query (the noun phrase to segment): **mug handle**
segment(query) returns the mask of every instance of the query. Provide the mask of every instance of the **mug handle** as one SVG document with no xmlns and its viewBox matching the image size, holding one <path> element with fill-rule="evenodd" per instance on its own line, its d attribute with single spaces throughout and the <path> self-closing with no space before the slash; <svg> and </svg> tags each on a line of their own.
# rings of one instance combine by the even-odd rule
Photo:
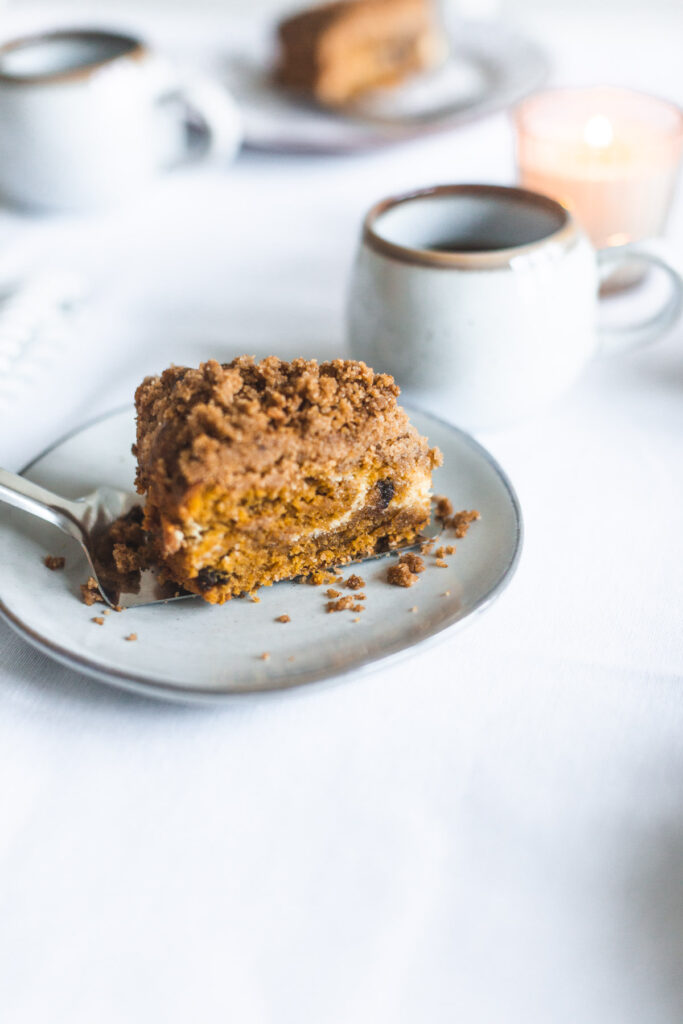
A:
<svg viewBox="0 0 683 1024">
<path fill-rule="evenodd" d="M 676 322 L 683 309 L 683 268 L 679 267 L 666 243 L 659 239 L 652 239 L 599 250 L 597 256 L 600 277 L 604 278 L 609 272 L 633 262 L 643 262 L 662 269 L 670 279 L 671 291 L 663 306 L 653 315 L 633 324 L 610 327 L 598 327 L 599 349 L 600 354 L 614 354 L 638 348 L 655 340 Z"/>
<path fill-rule="evenodd" d="M 183 144 L 164 162 L 167 169 L 190 163 L 207 162 L 225 164 L 234 158 L 242 142 L 241 120 L 237 106 L 227 89 L 218 81 L 202 73 L 173 69 L 173 80 L 156 99 L 156 107 L 181 124 L 184 136 Z M 197 141 L 196 135 L 201 136 L 201 142 Z"/>
</svg>

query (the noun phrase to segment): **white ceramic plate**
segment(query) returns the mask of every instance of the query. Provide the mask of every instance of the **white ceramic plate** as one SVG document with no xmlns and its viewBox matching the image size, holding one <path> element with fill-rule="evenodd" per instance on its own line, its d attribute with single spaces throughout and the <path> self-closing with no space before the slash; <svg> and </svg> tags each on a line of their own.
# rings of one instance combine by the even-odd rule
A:
<svg viewBox="0 0 683 1024">
<path fill-rule="evenodd" d="M 428 568 L 411 589 L 386 584 L 386 571 L 395 556 L 368 561 L 353 570 L 365 578 L 366 609 L 358 618 L 353 612 L 325 613 L 325 588 L 286 582 L 259 591 L 260 603 L 238 598 L 220 607 L 208 605 L 199 598 L 108 614 L 102 627 L 92 622 L 103 606 L 86 607 L 80 600 L 79 586 L 90 573 L 78 546 L 46 523 L 0 503 L 0 612 L 25 639 L 61 662 L 114 685 L 162 697 L 212 698 L 285 688 L 344 675 L 404 653 L 441 635 L 490 603 L 513 574 L 521 547 L 521 515 L 514 491 L 498 465 L 478 443 L 458 429 L 422 413 L 413 412 L 410 419 L 444 454 L 444 465 L 434 473 L 434 492 L 450 496 L 456 508 L 477 508 L 482 515 L 463 540 L 443 539 L 458 546 L 446 569 L 434 567 L 434 556 L 427 557 Z M 132 408 L 107 415 L 63 440 L 33 462 L 24 475 L 66 497 L 79 497 L 103 483 L 132 490 L 134 421 Z M 48 571 L 42 561 L 46 553 L 66 556 L 65 571 Z M 285 625 L 274 620 L 286 612 L 292 620 Z M 136 643 L 123 639 L 130 633 L 139 634 Z"/>
<path fill-rule="evenodd" d="M 241 39 L 239 48 L 227 58 L 227 82 L 240 107 L 244 123 L 246 145 L 257 149 L 281 152 L 330 153 L 352 152 L 389 144 L 447 128 L 512 105 L 544 82 L 550 66 L 543 52 L 534 43 L 496 22 L 470 22 L 450 19 L 445 28 L 451 49 L 445 62 L 436 69 L 416 76 L 396 89 L 377 90 L 345 114 L 336 114 L 293 98 L 272 82 L 274 57 L 272 31 L 262 31 L 248 39 Z"/>
</svg>

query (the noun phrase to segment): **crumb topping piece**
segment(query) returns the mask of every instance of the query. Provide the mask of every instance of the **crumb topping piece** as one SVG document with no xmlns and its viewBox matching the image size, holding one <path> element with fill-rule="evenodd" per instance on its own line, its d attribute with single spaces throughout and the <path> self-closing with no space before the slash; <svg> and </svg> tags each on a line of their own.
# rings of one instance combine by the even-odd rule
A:
<svg viewBox="0 0 683 1024">
<path fill-rule="evenodd" d="M 138 637 L 137 633 L 131 633 L 123 638 L 127 641 L 132 642 L 137 641 Z"/>
<path fill-rule="evenodd" d="M 90 576 L 85 584 L 82 584 L 80 588 L 83 602 L 89 607 L 96 603 L 106 603 L 100 591 L 95 577 Z"/>
<path fill-rule="evenodd" d="M 457 538 L 463 538 L 467 533 L 472 522 L 474 522 L 480 519 L 480 513 L 476 510 L 462 510 L 454 515 L 445 522 L 446 526 L 454 531 Z"/>
<path fill-rule="evenodd" d="M 65 566 L 66 559 L 61 556 L 46 555 L 43 560 L 45 565 L 48 569 L 53 571 L 62 570 Z"/>
<path fill-rule="evenodd" d="M 326 591 L 326 596 L 331 599 L 338 598 L 341 592 L 333 588 L 328 588 Z"/>
<path fill-rule="evenodd" d="M 365 581 L 359 575 L 353 574 L 345 581 L 345 587 L 350 590 L 354 591 L 362 589 L 365 585 Z"/>
<path fill-rule="evenodd" d="M 99 625 L 104 625 L 105 620 L 103 617 L 97 616 L 98 617 L 93 617 L 91 621 Z"/>
<path fill-rule="evenodd" d="M 441 495 L 435 495 L 432 499 L 435 505 L 435 518 L 442 521 L 453 515 L 453 506 L 450 499 Z"/>
<path fill-rule="evenodd" d="M 281 615 L 274 620 L 281 623 L 289 623 L 291 620 L 289 615 L 287 614 L 283 614 Z"/>
<path fill-rule="evenodd" d="M 400 562 L 388 568 L 387 575 L 387 581 L 392 585 L 404 587 L 409 587 L 415 584 L 418 580 L 418 575 L 412 572 L 406 563 Z"/>
<path fill-rule="evenodd" d="M 351 595 L 347 595 L 326 603 L 326 611 L 329 613 L 334 612 L 338 612 L 346 610 L 359 610 L 360 606 L 356 605 L 354 608 L 355 600 Z"/>
<path fill-rule="evenodd" d="M 403 564 L 408 566 L 410 571 L 417 574 L 422 573 L 425 569 L 425 564 L 423 559 L 415 552 L 406 552 L 399 557 L 399 565 Z"/>
<path fill-rule="evenodd" d="M 440 568 L 448 568 L 448 563 L 442 558 L 437 558 L 435 562 L 435 565 Z"/>
</svg>

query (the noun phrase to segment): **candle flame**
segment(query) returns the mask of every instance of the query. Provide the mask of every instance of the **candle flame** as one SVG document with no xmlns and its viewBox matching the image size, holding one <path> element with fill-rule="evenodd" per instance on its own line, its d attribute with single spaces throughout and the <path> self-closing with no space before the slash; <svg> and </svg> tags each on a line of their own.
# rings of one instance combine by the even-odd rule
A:
<svg viewBox="0 0 683 1024">
<path fill-rule="evenodd" d="M 613 142 L 614 136 L 614 132 L 613 127 L 609 119 L 603 115 L 594 115 L 586 122 L 583 133 L 584 141 L 590 146 L 596 148 L 606 148 Z"/>
</svg>

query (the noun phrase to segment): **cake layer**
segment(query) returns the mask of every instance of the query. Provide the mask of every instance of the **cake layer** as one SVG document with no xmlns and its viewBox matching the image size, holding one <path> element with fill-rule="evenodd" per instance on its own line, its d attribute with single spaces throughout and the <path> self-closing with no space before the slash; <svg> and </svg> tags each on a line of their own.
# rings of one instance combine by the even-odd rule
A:
<svg viewBox="0 0 683 1024">
<path fill-rule="evenodd" d="M 340 360 L 320 365 L 302 360 L 286 363 L 272 357 L 258 364 L 245 356 L 224 367 L 212 361 L 195 370 L 175 367 L 143 382 L 136 395 L 138 414 L 138 491 L 147 493 L 144 522 L 160 563 L 175 581 L 211 601 L 222 601 L 262 585 L 356 559 L 412 540 L 429 519 L 430 472 L 440 457 L 414 429 L 396 402 L 397 388 L 390 376 L 374 373 L 362 363 Z"/>
</svg>

